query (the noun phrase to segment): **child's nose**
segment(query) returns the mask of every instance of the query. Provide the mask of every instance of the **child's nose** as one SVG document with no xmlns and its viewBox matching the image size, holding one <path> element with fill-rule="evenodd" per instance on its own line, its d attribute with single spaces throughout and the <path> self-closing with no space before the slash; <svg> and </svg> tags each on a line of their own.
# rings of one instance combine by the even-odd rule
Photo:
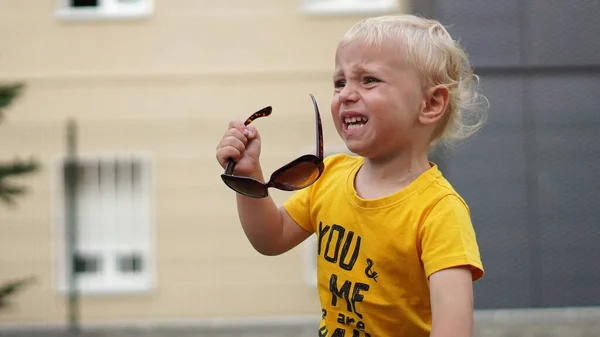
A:
<svg viewBox="0 0 600 337">
<path fill-rule="evenodd" d="M 342 90 L 340 91 L 339 98 L 341 103 L 348 102 L 354 102 L 358 100 L 359 96 L 357 91 L 355 87 L 351 85 L 347 84 L 346 84 Z"/>
</svg>

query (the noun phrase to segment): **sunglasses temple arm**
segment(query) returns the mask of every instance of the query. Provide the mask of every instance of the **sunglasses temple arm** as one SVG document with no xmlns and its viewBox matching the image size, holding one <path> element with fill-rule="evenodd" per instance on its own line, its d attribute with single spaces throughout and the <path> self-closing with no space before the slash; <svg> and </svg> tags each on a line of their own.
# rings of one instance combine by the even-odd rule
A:
<svg viewBox="0 0 600 337">
<path fill-rule="evenodd" d="M 317 103 L 315 98 L 311 93 L 310 96 L 313 102 L 315 111 L 315 117 L 317 125 L 316 130 L 316 142 L 317 152 L 316 150 L 317 157 L 322 159 L 324 155 L 323 142 L 323 135 L 322 124 L 320 115 Z"/>
<path fill-rule="evenodd" d="M 323 143 L 323 135 L 321 121 L 320 122 L 320 117 L 318 116 L 317 139 L 317 157 L 323 159 L 324 154 Z"/>
<path fill-rule="evenodd" d="M 225 174 L 230 175 L 232 175 L 233 174 L 234 168 L 236 164 L 233 160 L 229 159 L 226 166 L 225 170 Z"/>
<path fill-rule="evenodd" d="M 272 109 L 271 105 L 266 107 L 256 112 L 248 118 L 246 120 L 244 123 L 244 127 L 245 126 L 249 125 L 252 121 L 258 118 L 268 116 L 271 114 Z M 225 174 L 230 175 L 232 175 L 236 164 L 233 160 L 229 159 L 226 166 L 225 170 Z"/>
</svg>

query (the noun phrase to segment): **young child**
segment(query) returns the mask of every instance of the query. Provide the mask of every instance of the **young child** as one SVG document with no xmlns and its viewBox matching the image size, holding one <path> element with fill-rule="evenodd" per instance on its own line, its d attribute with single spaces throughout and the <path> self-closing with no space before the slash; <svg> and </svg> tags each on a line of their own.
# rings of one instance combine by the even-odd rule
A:
<svg viewBox="0 0 600 337">
<path fill-rule="evenodd" d="M 335 57 L 334 87 L 331 114 L 338 133 L 354 156 L 340 154 L 326 157 L 324 173 L 314 184 L 295 193 L 279 208 L 270 197 L 255 199 L 237 194 L 238 210 L 243 229 L 254 248 L 265 256 L 281 254 L 293 248 L 315 232 L 317 238 L 318 288 L 322 306 L 322 319 L 318 335 L 334 337 L 471 336 L 473 321 L 473 282 L 483 276 L 483 269 L 468 206 L 427 156 L 432 145 L 467 138 L 483 124 L 483 109 L 478 109 L 485 98 L 476 92 L 476 81 L 465 53 L 439 22 L 409 15 L 370 18 L 360 21 L 347 32 L 339 44 Z M 238 163 L 234 173 L 264 181 L 259 161 L 260 135 L 253 126 L 245 127 L 241 121 L 233 121 L 218 146 L 216 158 L 224 168 L 229 157 Z"/>
</svg>

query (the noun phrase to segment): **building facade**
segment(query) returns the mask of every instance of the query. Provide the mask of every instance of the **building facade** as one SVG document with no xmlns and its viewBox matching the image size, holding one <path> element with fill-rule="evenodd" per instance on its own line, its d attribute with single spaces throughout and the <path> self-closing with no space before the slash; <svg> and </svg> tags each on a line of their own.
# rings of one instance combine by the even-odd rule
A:
<svg viewBox="0 0 600 337">
<path fill-rule="evenodd" d="M 0 128 L 0 151 L 2 160 L 33 156 L 42 163 L 41 171 L 18 181 L 30 189 L 14 208 L 0 207 L 0 283 L 31 276 L 36 280 L 10 298 L 11 306 L 0 313 L 0 325 L 61 325 L 69 318 L 69 270 L 67 262 L 68 218 L 76 219 L 78 248 L 73 263 L 79 291 L 78 316 L 83 324 L 103 324 L 227 318 L 318 316 L 321 310 L 311 276 L 311 264 L 302 246 L 280 257 L 263 257 L 252 249 L 241 230 L 236 212 L 234 194 L 220 180 L 222 170 L 215 160 L 215 148 L 230 119 L 242 119 L 266 105 L 274 107 L 272 116 L 256 122 L 263 137 L 262 159 L 265 175 L 301 154 L 315 151 L 315 122 L 309 92 L 315 95 L 321 108 L 327 150 L 331 152 L 342 148 L 329 116 L 333 55 L 338 39 L 358 18 L 375 13 L 405 11 L 403 2 L 375 1 L 367 8 L 358 1 L 190 1 L 180 0 L 158 1 L 58 1 L 14 0 L 1 2 L 0 56 L 1 82 L 24 81 L 27 89 L 9 110 Z M 73 180 L 66 173 L 65 159 L 69 151 L 69 123 L 75 126 L 73 147 L 80 162 Z M 71 186 L 77 191 L 76 213 L 69 212 Z M 287 193 L 272 191 L 277 202 L 283 201 Z"/>
</svg>

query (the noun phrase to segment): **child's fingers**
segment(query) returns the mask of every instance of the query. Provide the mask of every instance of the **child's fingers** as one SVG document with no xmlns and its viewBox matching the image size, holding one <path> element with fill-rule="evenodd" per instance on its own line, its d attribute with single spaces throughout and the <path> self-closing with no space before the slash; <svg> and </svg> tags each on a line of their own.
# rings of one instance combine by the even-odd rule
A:
<svg viewBox="0 0 600 337">
<path fill-rule="evenodd" d="M 241 139 L 237 137 L 233 136 L 227 136 L 222 139 L 219 145 L 219 148 L 232 147 L 239 151 L 239 152 L 243 152 L 245 150 L 246 144 L 246 138 Z"/>
<path fill-rule="evenodd" d="M 261 138 L 259 136 L 258 130 L 254 126 L 250 125 L 248 127 L 247 125 L 248 134 L 245 136 L 247 136 L 249 140 Z"/>
<path fill-rule="evenodd" d="M 248 133 L 248 129 L 244 124 L 242 121 L 234 120 L 229 122 L 229 129 L 236 129 L 240 131 L 240 133 L 247 137 Z"/>
<path fill-rule="evenodd" d="M 227 147 L 221 147 L 217 152 L 217 157 L 218 161 L 222 167 L 225 167 L 230 159 L 234 161 L 234 162 L 238 162 L 240 160 L 241 156 L 241 151 L 240 151 L 234 147 L 230 146 L 225 146 Z"/>
<path fill-rule="evenodd" d="M 241 121 L 231 121 L 229 124 L 229 129 L 227 130 L 217 146 L 217 160 L 224 168 L 230 159 L 235 162 L 239 162 L 243 156 L 247 148 L 248 142 L 260 138 L 257 129 L 253 126 L 245 126 Z"/>
<path fill-rule="evenodd" d="M 224 140 L 230 137 L 232 137 L 238 139 L 245 145 L 248 141 L 248 137 L 244 133 L 244 131 L 245 130 L 246 130 L 246 127 L 242 127 L 244 128 L 244 130 L 242 130 L 237 129 L 239 128 L 229 128 L 223 137 L 222 140 Z"/>
</svg>

